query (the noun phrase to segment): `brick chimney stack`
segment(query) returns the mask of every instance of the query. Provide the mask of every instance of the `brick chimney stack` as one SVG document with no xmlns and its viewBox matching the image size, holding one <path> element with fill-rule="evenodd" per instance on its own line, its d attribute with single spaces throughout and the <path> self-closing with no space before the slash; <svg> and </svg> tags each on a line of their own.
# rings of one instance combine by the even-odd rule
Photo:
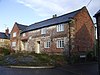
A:
<svg viewBox="0 0 100 75">
<path fill-rule="evenodd" d="M 9 33 L 9 31 L 8 27 L 5 31 L 5 33 L 8 37 Z"/>
</svg>

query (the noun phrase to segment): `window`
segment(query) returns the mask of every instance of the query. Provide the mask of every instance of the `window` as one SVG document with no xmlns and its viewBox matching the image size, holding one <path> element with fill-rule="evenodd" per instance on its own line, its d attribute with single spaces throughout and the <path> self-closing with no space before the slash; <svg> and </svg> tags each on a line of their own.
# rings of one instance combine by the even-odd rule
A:
<svg viewBox="0 0 100 75">
<path fill-rule="evenodd" d="M 14 32 L 13 35 L 13 37 L 16 37 L 16 32 Z"/>
<path fill-rule="evenodd" d="M 32 36 L 30 36 L 29 39 L 32 39 Z"/>
<path fill-rule="evenodd" d="M 41 30 L 41 34 L 46 34 L 46 28 L 42 28 Z"/>
<path fill-rule="evenodd" d="M 23 37 L 27 36 L 25 35 L 27 34 L 23 33 Z"/>
<path fill-rule="evenodd" d="M 64 24 L 61 24 L 57 25 L 57 32 L 65 31 L 64 30 Z"/>
<path fill-rule="evenodd" d="M 16 46 L 16 42 L 12 42 L 12 47 L 15 47 Z"/>
<path fill-rule="evenodd" d="M 4 39 L 0 39 L 0 42 L 4 42 Z"/>
<path fill-rule="evenodd" d="M 44 47 L 46 48 L 50 48 L 50 41 L 46 41 L 48 42 L 44 42 Z"/>
<path fill-rule="evenodd" d="M 64 40 L 58 40 L 57 43 L 57 48 L 64 48 Z"/>
</svg>

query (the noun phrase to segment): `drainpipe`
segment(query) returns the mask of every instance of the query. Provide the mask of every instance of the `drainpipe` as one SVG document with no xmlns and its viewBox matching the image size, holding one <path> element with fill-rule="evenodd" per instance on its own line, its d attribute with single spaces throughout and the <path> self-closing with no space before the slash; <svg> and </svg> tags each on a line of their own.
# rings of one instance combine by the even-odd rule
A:
<svg viewBox="0 0 100 75">
<path fill-rule="evenodd" d="M 99 75 L 100 75 L 100 24 L 99 23 L 100 19 L 99 21 L 100 15 L 100 13 L 98 13 L 94 15 L 95 16 L 92 16 L 96 18 L 97 30 L 97 57 L 98 65 L 98 69 Z"/>
<path fill-rule="evenodd" d="M 98 43 L 97 41 L 98 46 L 97 51 L 98 55 L 97 53 L 98 59 L 98 69 L 100 75 L 100 34 L 99 36 L 100 32 L 99 34 L 100 30 L 99 26 L 100 27 L 98 24 L 99 22 L 98 21 L 98 17 L 96 17 L 97 27 L 97 39 Z"/>
<path fill-rule="evenodd" d="M 71 31 L 70 27 L 70 23 L 71 21 L 67 24 L 69 24 L 69 60 L 70 62 L 71 52 L 71 34 L 70 29 Z"/>
</svg>

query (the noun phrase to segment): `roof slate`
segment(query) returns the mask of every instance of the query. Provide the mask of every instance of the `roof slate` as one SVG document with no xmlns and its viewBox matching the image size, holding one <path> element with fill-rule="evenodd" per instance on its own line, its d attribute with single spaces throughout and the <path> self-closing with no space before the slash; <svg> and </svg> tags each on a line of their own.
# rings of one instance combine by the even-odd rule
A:
<svg viewBox="0 0 100 75">
<path fill-rule="evenodd" d="M 8 37 L 5 33 L 1 32 L 0 33 L 0 38 L 3 39 L 10 39 L 10 34 L 8 34 Z"/>
<path fill-rule="evenodd" d="M 48 19 L 37 23 L 32 24 L 22 31 L 22 33 L 27 32 L 33 30 L 40 29 L 41 28 L 50 26 L 58 24 L 63 23 L 70 21 L 70 18 L 73 18 L 80 10 L 80 9 L 73 12 L 60 16 L 53 18 Z"/>
<path fill-rule="evenodd" d="M 18 28 L 23 31 L 23 30 L 27 28 L 25 27 L 29 27 L 28 26 L 20 24 L 17 23 L 17 22 L 14 24 L 17 24 Z"/>
<path fill-rule="evenodd" d="M 61 24 L 62 23 L 66 23 L 70 21 L 71 19 L 72 18 L 81 10 L 84 8 L 86 8 L 85 5 L 84 7 L 80 9 L 66 14 L 53 18 L 48 19 L 43 21 L 32 24 L 28 26 L 23 25 L 19 24 L 18 25 L 19 29 L 23 30 L 22 31 L 21 33 L 23 33 L 34 30 L 39 29 L 44 27 L 48 27 L 54 25 Z"/>
</svg>

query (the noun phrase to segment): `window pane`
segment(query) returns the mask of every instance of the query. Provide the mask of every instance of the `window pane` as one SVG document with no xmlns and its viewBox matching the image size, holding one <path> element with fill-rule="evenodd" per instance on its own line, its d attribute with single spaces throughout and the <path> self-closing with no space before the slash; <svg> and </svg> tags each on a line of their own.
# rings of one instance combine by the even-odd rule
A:
<svg viewBox="0 0 100 75">
<path fill-rule="evenodd" d="M 42 28 L 41 30 L 41 34 L 46 34 L 46 28 Z"/>
<path fill-rule="evenodd" d="M 23 33 L 23 37 L 27 34 Z"/>
<path fill-rule="evenodd" d="M 12 45 L 13 47 L 16 46 L 16 42 L 12 42 Z"/>
<path fill-rule="evenodd" d="M 16 37 L 16 32 L 14 32 L 13 35 L 13 37 Z"/>
<path fill-rule="evenodd" d="M 60 47 L 62 47 L 62 41 L 60 39 Z"/>
<path fill-rule="evenodd" d="M 62 47 L 64 47 L 64 41 L 62 39 Z"/>
<path fill-rule="evenodd" d="M 57 25 L 57 32 L 64 31 L 64 24 L 59 24 L 61 25 Z"/>
<path fill-rule="evenodd" d="M 50 48 L 50 41 L 48 41 L 44 43 L 44 47 L 46 48 Z"/>
<path fill-rule="evenodd" d="M 64 31 L 64 26 L 65 25 L 61 24 L 61 31 Z"/>
<path fill-rule="evenodd" d="M 58 40 L 57 43 L 57 48 L 63 48 L 64 46 L 64 40 Z"/>
</svg>

